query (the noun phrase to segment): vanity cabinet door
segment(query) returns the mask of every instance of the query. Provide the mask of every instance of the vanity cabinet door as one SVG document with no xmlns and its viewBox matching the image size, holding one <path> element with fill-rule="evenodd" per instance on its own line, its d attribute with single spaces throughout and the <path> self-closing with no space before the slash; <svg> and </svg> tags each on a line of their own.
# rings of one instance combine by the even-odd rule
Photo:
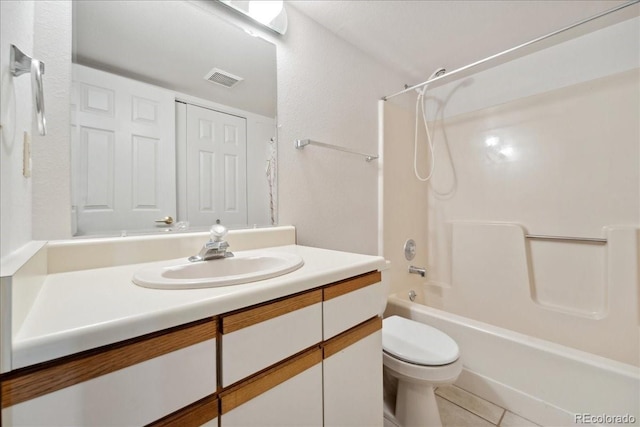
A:
<svg viewBox="0 0 640 427">
<path fill-rule="evenodd" d="M 176 426 L 185 427 L 218 427 L 219 401 L 217 395 L 211 395 L 177 411 L 169 415 L 146 426 L 147 427 L 172 427 Z"/>
<path fill-rule="evenodd" d="M 280 426 L 278 427 L 323 426 L 322 377 L 322 349 L 316 347 L 241 383 L 221 393 L 221 427 Z"/>
<path fill-rule="evenodd" d="M 318 289 L 229 314 L 222 316 L 221 361 L 221 379 L 222 387 L 227 387 L 235 383 L 296 354 L 322 341 L 322 291 Z"/>
<path fill-rule="evenodd" d="M 386 299 L 385 291 L 383 287 L 381 271 L 374 271 L 329 285 L 323 289 L 323 339 L 327 340 L 351 328 L 372 317 L 381 315 L 383 308 L 383 303 Z"/>
<path fill-rule="evenodd" d="M 382 320 L 378 316 L 326 342 L 323 347 L 324 353 L 323 357 L 324 385 L 323 393 L 324 407 L 324 426 L 361 426 L 371 427 L 383 425 L 382 352 Z"/>
<path fill-rule="evenodd" d="M 4 377 L 2 383 L 2 426 L 84 426 L 127 425 L 146 425 L 216 393 L 216 349 L 217 319 L 209 319 L 141 338 L 55 361 L 39 367 L 15 372 Z M 217 413 L 210 413 L 209 418 L 214 419 Z M 209 406 L 217 409 L 217 403 Z"/>
</svg>

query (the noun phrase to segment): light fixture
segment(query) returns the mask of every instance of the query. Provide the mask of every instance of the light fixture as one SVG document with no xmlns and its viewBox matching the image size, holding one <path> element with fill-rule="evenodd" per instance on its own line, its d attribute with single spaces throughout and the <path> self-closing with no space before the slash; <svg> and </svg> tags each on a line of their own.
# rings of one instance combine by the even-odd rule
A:
<svg viewBox="0 0 640 427">
<path fill-rule="evenodd" d="M 281 12 L 283 8 L 283 1 L 249 1 L 249 15 L 255 19 L 259 22 L 265 25 L 269 25 L 273 19 L 277 17 Z"/>
<path fill-rule="evenodd" d="M 258 22 L 274 31 L 280 34 L 285 34 L 288 23 L 286 11 L 283 0 L 252 0 L 248 1 L 228 0 L 217 0 L 227 6 Z"/>
</svg>

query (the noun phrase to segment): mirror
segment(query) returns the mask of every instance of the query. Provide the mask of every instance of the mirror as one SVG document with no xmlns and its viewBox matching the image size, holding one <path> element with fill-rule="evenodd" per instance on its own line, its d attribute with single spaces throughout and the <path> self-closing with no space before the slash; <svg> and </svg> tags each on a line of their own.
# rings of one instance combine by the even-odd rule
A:
<svg viewBox="0 0 640 427">
<path fill-rule="evenodd" d="M 226 22 L 215 13 L 217 5 L 202 1 L 75 1 L 73 6 L 72 169 L 72 222 L 75 235 L 89 235 L 207 228 L 217 222 L 234 228 L 273 225 L 277 222 L 276 149 L 276 49 L 274 45 Z"/>
</svg>

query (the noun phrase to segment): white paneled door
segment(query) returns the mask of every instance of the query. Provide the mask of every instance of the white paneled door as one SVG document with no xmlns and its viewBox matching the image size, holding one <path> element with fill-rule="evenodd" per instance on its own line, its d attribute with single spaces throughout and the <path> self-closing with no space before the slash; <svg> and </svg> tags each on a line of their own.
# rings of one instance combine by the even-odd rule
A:
<svg viewBox="0 0 640 427">
<path fill-rule="evenodd" d="M 247 226 L 247 174 L 246 119 L 212 110 L 188 104 L 186 118 L 186 168 L 187 218 L 191 226 L 208 226 L 219 222 L 227 226 Z"/>
<path fill-rule="evenodd" d="M 74 75 L 72 109 L 74 115 L 72 122 L 73 195 L 77 213 L 77 234 L 86 234 L 119 230 L 140 230 L 156 228 L 158 219 L 168 216 L 176 218 L 175 149 L 175 97 L 172 92 L 114 75 L 85 67 L 74 65 Z"/>
</svg>

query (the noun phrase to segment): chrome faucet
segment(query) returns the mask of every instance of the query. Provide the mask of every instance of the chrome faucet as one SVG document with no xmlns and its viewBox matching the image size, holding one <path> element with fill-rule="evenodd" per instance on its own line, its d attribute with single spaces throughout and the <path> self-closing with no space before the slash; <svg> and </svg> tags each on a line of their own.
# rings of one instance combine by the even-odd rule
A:
<svg viewBox="0 0 640 427">
<path fill-rule="evenodd" d="M 424 268 L 418 267 L 411 265 L 408 270 L 410 274 L 417 274 L 421 276 L 421 277 L 425 277 L 426 275 L 426 269 Z"/>
<path fill-rule="evenodd" d="M 229 245 L 227 241 L 223 240 L 223 238 L 228 232 L 227 228 L 220 224 L 216 224 L 211 227 L 210 232 L 210 240 L 206 243 L 204 245 L 198 254 L 188 258 L 189 262 L 205 261 L 215 259 L 226 258 L 235 256 L 232 252 L 228 251 Z"/>
</svg>

